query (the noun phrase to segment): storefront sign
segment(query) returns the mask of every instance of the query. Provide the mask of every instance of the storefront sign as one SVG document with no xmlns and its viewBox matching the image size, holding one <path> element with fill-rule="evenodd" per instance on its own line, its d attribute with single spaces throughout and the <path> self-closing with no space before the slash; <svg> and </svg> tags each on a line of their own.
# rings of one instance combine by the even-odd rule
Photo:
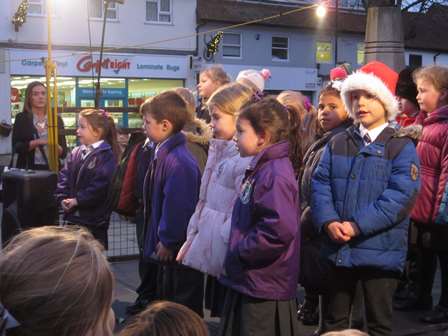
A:
<svg viewBox="0 0 448 336">
<path fill-rule="evenodd" d="M 143 55 L 143 54 L 104 54 L 101 64 L 102 77 L 116 77 L 125 78 L 129 77 L 140 78 L 165 78 L 184 79 L 190 76 L 190 70 L 188 64 L 188 56 Z M 99 55 L 93 53 L 93 59 L 90 54 L 85 52 L 55 51 L 53 54 L 53 58 L 56 63 L 58 75 L 65 76 L 90 76 L 92 73 L 97 74 L 100 68 Z M 45 75 L 44 61 L 47 56 L 46 51 L 34 50 L 12 49 L 10 55 L 11 75 Z"/>
</svg>

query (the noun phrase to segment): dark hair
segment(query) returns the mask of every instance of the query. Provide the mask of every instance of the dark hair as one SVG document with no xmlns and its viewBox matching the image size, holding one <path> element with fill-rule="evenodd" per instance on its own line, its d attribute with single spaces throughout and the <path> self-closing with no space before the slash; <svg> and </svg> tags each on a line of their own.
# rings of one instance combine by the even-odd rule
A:
<svg viewBox="0 0 448 336">
<path fill-rule="evenodd" d="M 297 113 L 292 112 L 273 97 L 265 97 L 261 101 L 245 106 L 239 116 L 239 119 L 245 119 L 250 123 L 256 134 L 263 134 L 268 133 L 272 144 L 282 141 L 288 140 L 290 144 L 290 158 L 296 174 L 299 172 L 301 161 L 301 152 L 299 132 L 300 132 L 300 120 Z"/>
<path fill-rule="evenodd" d="M 341 98 L 341 91 L 334 87 L 332 82 L 329 82 L 327 86 L 322 89 L 319 94 L 318 99 L 325 95 L 331 95 L 336 97 Z"/>
<path fill-rule="evenodd" d="M 120 336 L 209 336 L 208 331 L 202 319 L 194 312 L 185 306 L 171 302 L 157 302 L 152 304 L 144 311 L 120 333 Z"/>
<path fill-rule="evenodd" d="M 106 141 L 112 148 L 112 150 L 117 160 L 119 160 L 120 156 L 120 148 L 118 143 L 117 134 L 117 130 L 113 119 L 107 112 L 103 110 L 91 109 L 85 109 L 80 112 L 80 116 L 86 119 L 88 123 L 95 131 L 99 131 L 101 134 L 101 139 Z"/>
<path fill-rule="evenodd" d="M 173 133 L 177 133 L 181 131 L 189 119 L 188 109 L 184 99 L 174 91 L 170 90 L 162 93 L 145 101 L 141 106 L 140 110 L 142 115 L 150 114 L 157 122 L 161 122 L 163 120 L 167 120 L 173 125 Z"/>
<path fill-rule="evenodd" d="M 38 86 L 41 86 L 47 89 L 45 85 L 41 82 L 37 81 L 32 81 L 34 82 L 29 83 L 25 91 L 25 98 L 23 107 L 22 112 L 29 113 L 33 112 L 32 111 L 31 100 L 33 87 L 34 88 Z"/>
</svg>

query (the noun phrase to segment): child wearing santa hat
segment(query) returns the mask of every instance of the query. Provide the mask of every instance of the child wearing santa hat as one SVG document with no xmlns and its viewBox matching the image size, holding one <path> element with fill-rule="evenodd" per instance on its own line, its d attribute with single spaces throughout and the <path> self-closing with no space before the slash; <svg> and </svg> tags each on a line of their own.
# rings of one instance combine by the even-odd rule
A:
<svg viewBox="0 0 448 336">
<path fill-rule="evenodd" d="M 348 329 L 350 311 L 356 286 L 359 281 L 363 292 L 368 332 L 370 336 L 390 335 L 392 328 L 392 299 L 398 278 L 405 264 L 409 221 L 409 215 L 419 188 L 419 163 L 414 143 L 409 137 L 397 137 L 397 131 L 387 123 L 394 120 L 398 112 L 398 103 L 394 95 L 398 74 L 383 63 L 374 61 L 365 65 L 345 79 L 342 85 L 341 95 L 346 108 L 356 124 L 332 138 L 326 147 L 312 179 L 311 205 L 313 222 L 317 230 L 328 237 L 321 251 L 330 263 L 332 275 L 328 290 L 322 298 L 322 315 L 321 332 Z"/>
</svg>

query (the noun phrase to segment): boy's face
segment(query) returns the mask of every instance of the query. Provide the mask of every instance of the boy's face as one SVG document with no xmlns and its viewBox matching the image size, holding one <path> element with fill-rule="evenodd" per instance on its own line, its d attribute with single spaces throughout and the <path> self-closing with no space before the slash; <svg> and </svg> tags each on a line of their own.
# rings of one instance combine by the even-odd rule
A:
<svg viewBox="0 0 448 336">
<path fill-rule="evenodd" d="M 324 131 L 326 132 L 333 129 L 337 127 L 347 119 L 348 115 L 342 102 L 340 98 L 333 94 L 324 94 L 319 97 L 318 114 L 318 119 L 319 123 Z"/>
<path fill-rule="evenodd" d="M 149 139 L 155 143 L 160 143 L 167 139 L 171 134 L 173 128 L 171 122 L 165 119 L 159 122 L 150 115 L 152 114 L 146 113 L 143 118 L 146 134 Z"/>
<path fill-rule="evenodd" d="M 386 115 L 386 111 L 381 101 L 374 96 L 368 92 L 363 90 L 356 90 L 351 92 L 351 98 L 353 111 L 356 119 L 358 121 L 368 130 L 373 129 L 386 123 L 387 121 Z"/>
</svg>

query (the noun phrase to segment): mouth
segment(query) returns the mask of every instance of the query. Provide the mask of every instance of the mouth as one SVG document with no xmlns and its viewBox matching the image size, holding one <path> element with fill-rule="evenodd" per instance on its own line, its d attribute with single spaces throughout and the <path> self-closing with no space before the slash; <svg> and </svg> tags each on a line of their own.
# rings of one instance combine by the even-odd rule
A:
<svg viewBox="0 0 448 336">
<path fill-rule="evenodd" d="M 369 115 L 369 113 L 365 111 L 358 111 L 356 114 L 357 118 L 361 119 Z"/>
</svg>

